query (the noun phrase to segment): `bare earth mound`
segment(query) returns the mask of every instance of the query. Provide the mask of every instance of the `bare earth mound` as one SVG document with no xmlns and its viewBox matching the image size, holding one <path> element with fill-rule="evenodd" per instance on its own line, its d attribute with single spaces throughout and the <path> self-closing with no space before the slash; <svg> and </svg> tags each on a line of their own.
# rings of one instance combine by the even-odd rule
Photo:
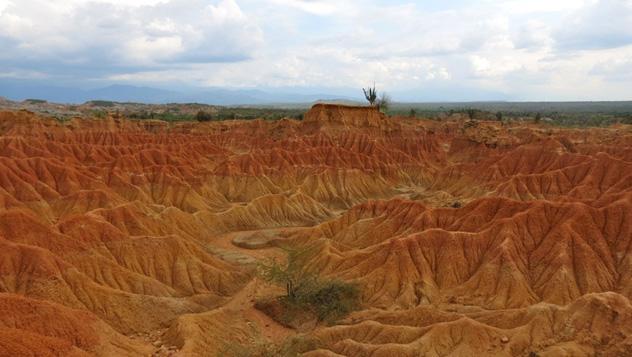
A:
<svg viewBox="0 0 632 357">
<path fill-rule="evenodd" d="M 226 346 L 280 343 L 298 334 L 253 307 L 259 298 L 281 295 L 283 291 L 258 279 L 255 268 L 258 260 L 284 256 L 280 247 L 311 248 L 307 265 L 323 277 L 357 283 L 363 295 L 359 310 L 332 325 L 320 324 L 301 330 L 303 339 L 315 342 L 301 351 L 308 356 L 632 356 L 632 128 L 628 126 L 581 130 L 494 122 L 427 121 L 387 117 L 370 108 L 318 104 L 300 121 L 289 119 L 170 124 L 156 121 L 132 121 L 118 118 L 73 120 L 62 123 L 27 112 L 0 112 L 0 356 L 50 355 L 209 356 L 226 353 Z"/>
</svg>

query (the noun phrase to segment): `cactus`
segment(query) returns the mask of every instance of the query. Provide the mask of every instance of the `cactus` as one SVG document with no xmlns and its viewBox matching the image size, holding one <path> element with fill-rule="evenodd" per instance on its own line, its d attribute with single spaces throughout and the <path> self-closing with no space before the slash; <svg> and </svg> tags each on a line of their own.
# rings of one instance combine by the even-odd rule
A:
<svg viewBox="0 0 632 357">
<path fill-rule="evenodd" d="M 371 104 L 369 105 L 374 106 L 377 100 L 377 92 L 374 84 L 372 88 L 370 87 L 367 89 L 363 88 L 363 90 L 366 100 Z"/>
</svg>

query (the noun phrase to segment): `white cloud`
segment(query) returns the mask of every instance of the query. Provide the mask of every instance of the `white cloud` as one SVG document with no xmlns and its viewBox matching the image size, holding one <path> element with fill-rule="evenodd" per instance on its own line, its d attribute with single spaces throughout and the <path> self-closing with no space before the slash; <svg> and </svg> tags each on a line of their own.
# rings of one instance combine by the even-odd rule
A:
<svg viewBox="0 0 632 357">
<path fill-rule="evenodd" d="M 234 0 L 223 0 L 214 3 L 202 0 L 174 0 L 143 5 L 128 6 L 123 2 L 95 2 L 75 1 L 58 6 L 58 4 L 40 0 L 25 0 L 7 7 L 0 17 L 0 37 L 15 44 L 12 48 L 5 48 L 16 62 L 23 60 L 34 61 L 52 66 L 69 64 L 81 64 L 105 68 L 144 65 L 158 65 L 165 61 L 176 61 L 181 63 L 194 62 L 235 61 L 250 57 L 262 44 L 261 30 L 252 24 Z"/>
<path fill-rule="evenodd" d="M 531 0 L 527 1 L 521 0 L 510 0 L 500 2 L 499 6 L 504 13 L 518 15 L 529 15 L 529 14 L 546 12 L 551 13 L 558 13 L 566 11 L 575 10 L 582 8 L 594 0 Z"/>
<path fill-rule="evenodd" d="M 392 91 L 408 89 L 439 87 L 468 88 L 502 94 L 513 99 L 566 99 L 594 97 L 620 98 L 630 94 L 621 90 L 623 84 L 632 85 L 632 79 L 616 73 L 628 70 L 632 37 L 632 0 L 487 0 L 474 3 L 462 1 L 368 0 L 144 0 L 132 2 L 121 0 L 59 0 L 54 2 L 43 0 L 0 0 L 0 65 L 14 77 L 22 73 L 44 73 L 53 77 L 57 74 L 81 81 L 87 79 L 145 84 L 178 82 L 193 85 L 243 87 L 266 86 L 358 87 L 373 82 Z"/>
<path fill-rule="evenodd" d="M 10 2 L 7 0 L 0 0 L 0 15 L 2 15 L 2 14 L 7 7 L 9 6 Z"/>
<path fill-rule="evenodd" d="M 338 10 L 336 2 L 332 1 L 316 0 L 271 0 L 274 4 L 289 6 L 299 9 L 306 12 L 318 15 L 330 15 Z"/>
<path fill-rule="evenodd" d="M 512 37 L 515 47 L 519 49 L 536 49 L 549 48 L 553 45 L 554 41 L 551 34 L 551 26 L 540 20 L 528 20 L 523 25 L 522 24 Z"/>
<path fill-rule="evenodd" d="M 617 82 L 622 81 L 628 81 L 632 80 L 632 56 L 625 58 L 618 58 L 613 60 L 607 61 L 603 61 L 598 63 L 592 68 L 591 73 L 595 75 L 600 76 L 608 80 Z"/>
<path fill-rule="evenodd" d="M 0 78 L 21 79 L 37 79 L 39 80 L 48 78 L 48 75 L 45 73 L 33 71 L 15 70 L 17 71 L 0 71 Z"/>
<path fill-rule="evenodd" d="M 632 44 L 632 0 L 598 0 L 570 14 L 565 20 L 556 33 L 556 39 L 560 48 L 567 49 L 599 49 L 620 47 Z"/>
</svg>

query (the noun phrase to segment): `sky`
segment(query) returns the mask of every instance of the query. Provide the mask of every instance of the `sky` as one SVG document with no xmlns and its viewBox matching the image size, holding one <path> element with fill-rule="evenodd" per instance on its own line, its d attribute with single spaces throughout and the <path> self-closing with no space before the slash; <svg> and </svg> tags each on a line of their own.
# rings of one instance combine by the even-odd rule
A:
<svg viewBox="0 0 632 357">
<path fill-rule="evenodd" d="M 359 88 L 375 83 L 377 87 L 390 93 L 394 100 L 454 99 L 544 100 L 632 100 L 632 0 L 439 0 L 433 1 L 333 0 L 0 0 L 0 81 L 17 80 L 88 87 L 123 84 L 163 88 L 206 87 L 283 89 L 301 91 Z"/>
</svg>

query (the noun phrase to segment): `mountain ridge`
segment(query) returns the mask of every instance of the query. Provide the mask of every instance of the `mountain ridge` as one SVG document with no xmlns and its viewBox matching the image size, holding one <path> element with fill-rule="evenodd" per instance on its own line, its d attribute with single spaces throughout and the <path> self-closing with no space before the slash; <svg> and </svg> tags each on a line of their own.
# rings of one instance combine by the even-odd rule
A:
<svg viewBox="0 0 632 357">
<path fill-rule="evenodd" d="M 140 86 L 116 84 L 90 89 L 82 89 L 70 86 L 56 86 L 26 82 L 8 81 L 0 81 L 0 96 L 10 100 L 22 101 L 28 99 L 38 99 L 61 103 L 74 104 L 81 104 L 88 101 L 103 100 L 121 102 L 133 102 L 153 104 L 182 103 L 197 103 L 215 105 L 257 105 L 283 103 L 302 103 L 315 102 L 321 100 L 359 100 L 359 97 L 318 93 L 291 93 L 280 91 L 269 91 L 258 89 L 202 88 L 168 89 Z"/>
</svg>

